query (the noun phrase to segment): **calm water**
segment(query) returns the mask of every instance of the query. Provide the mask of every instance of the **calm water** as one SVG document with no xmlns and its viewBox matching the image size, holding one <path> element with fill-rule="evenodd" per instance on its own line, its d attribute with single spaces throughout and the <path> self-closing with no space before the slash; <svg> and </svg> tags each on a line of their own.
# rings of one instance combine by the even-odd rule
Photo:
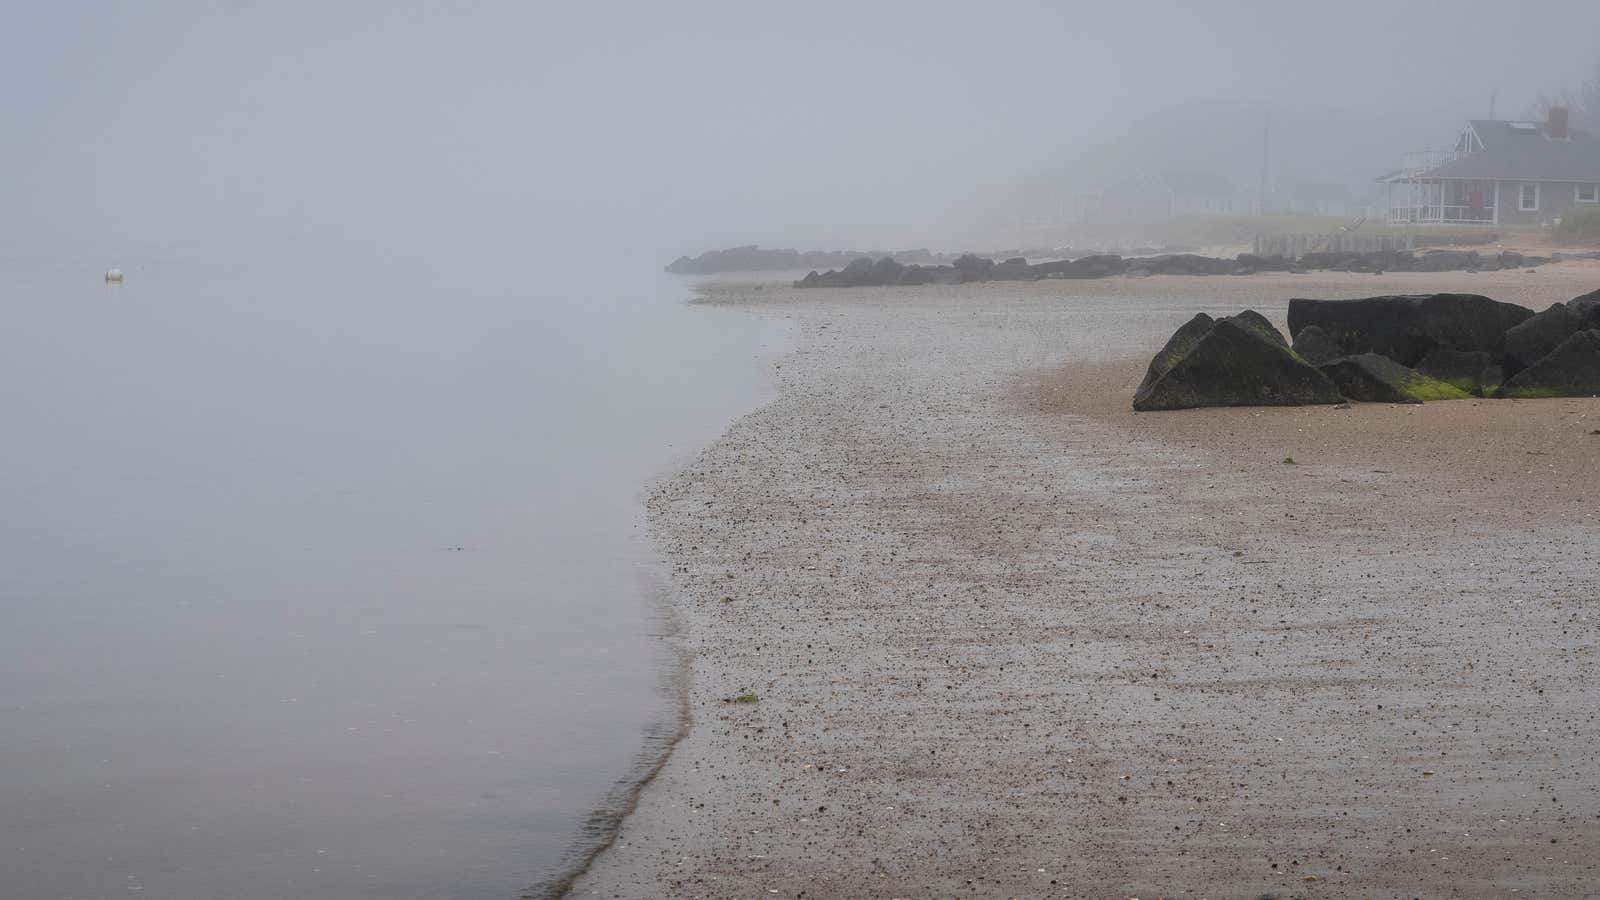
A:
<svg viewBox="0 0 1600 900">
<path fill-rule="evenodd" d="M 258 269 L 123 260 L 125 286 L 102 285 L 103 262 L 0 262 L 0 770 L 0 870 L 5 896 L 36 898 L 509 898 L 550 872 L 570 849 L 584 818 L 634 764 L 647 729 L 671 715 L 660 681 L 671 656 L 659 637 L 656 572 L 639 517 L 643 484 L 706 443 L 762 397 L 764 363 L 785 338 L 775 326 L 735 312 L 686 306 L 687 285 L 644 264 L 606 278 L 557 284 L 479 268 L 262 266 Z"/>
</svg>

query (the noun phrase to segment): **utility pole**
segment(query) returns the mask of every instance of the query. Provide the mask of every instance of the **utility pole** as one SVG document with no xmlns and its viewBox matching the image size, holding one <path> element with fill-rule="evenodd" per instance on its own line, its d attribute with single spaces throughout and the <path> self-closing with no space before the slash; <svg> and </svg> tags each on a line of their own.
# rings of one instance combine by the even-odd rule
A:
<svg viewBox="0 0 1600 900">
<path fill-rule="evenodd" d="M 1270 110 L 1264 116 L 1260 178 L 1257 216 L 1266 215 L 1266 203 L 1268 176 L 1270 117 Z"/>
<path fill-rule="evenodd" d="M 1497 89 L 1491 89 L 1489 101 L 1489 113 L 1488 117 L 1491 121 L 1495 119 L 1497 93 Z"/>
</svg>

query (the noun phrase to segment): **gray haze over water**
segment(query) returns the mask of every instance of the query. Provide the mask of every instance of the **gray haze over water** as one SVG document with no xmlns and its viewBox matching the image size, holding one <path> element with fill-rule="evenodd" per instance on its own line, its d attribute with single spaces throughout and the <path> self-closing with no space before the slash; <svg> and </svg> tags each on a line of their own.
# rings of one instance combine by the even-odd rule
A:
<svg viewBox="0 0 1600 900">
<path fill-rule="evenodd" d="M 0 397 L 9 427 L 0 451 L 0 715 L 0 864 L 9 897 L 121 897 L 136 887 L 155 897 L 509 897 L 564 858 L 586 817 L 635 763 L 648 728 L 674 720 L 662 678 L 673 658 L 659 639 L 658 574 L 642 530 L 639 499 L 645 481 L 691 453 L 760 399 L 760 366 L 784 335 L 754 318 L 683 304 L 687 288 L 658 273 L 619 264 L 607 278 L 528 282 L 509 269 L 387 272 L 313 267 L 131 266 L 125 287 L 104 286 L 88 267 L 11 263 L 0 271 Z"/>
<path fill-rule="evenodd" d="M 1503 115 L 1524 115 L 1539 95 L 1575 86 L 1594 73 L 1600 5 L 1586 0 L 1395 2 L 845 3 L 403 3 L 289 1 L 266 4 L 198 2 L 16 5 L 0 38 L 0 111 L 11 139 L 0 143 L 0 251 L 256 255 L 269 246 L 298 254 L 399 247 L 510 251 L 604 247 L 663 258 L 746 242 L 815 248 L 980 245 L 1040 188 L 1028 175 L 1068 171 L 1074 158 L 1099 155 L 1141 122 L 1176 117 L 1195 102 L 1351 110 L 1322 141 L 1371 143 L 1368 131 L 1394 130 L 1392 154 L 1451 141 L 1465 116 L 1486 114 L 1491 90 Z M 1181 129 L 1203 158 L 1218 136 L 1186 118 Z M 1190 159 L 1180 142 L 1165 162 L 1181 169 Z M 1298 148 L 1281 147 L 1281 165 L 1293 165 Z"/>
<path fill-rule="evenodd" d="M 1275 111 L 1309 143 L 1361 146 L 1346 175 L 1358 179 L 1387 155 L 1450 139 L 1463 117 L 1485 114 L 1491 90 L 1505 116 L 1593 75 L 1600 6 L 1591 2 L 1321 3 L 337 3 L 289 1 L 12 4 L 0 44 L 0 406 L 8 426 L 0 450 L 0 862 L 8 892 L 31 897 L 508 897 L 562 858 L 586 814 L 633 765 L 649 727 L 667 715 L 655 597 L 660 581 L 639 521 L 642 488 L 761 399 L 762 365 L 783 334 L 739 313 L 684 305 L 688 286 L 658 272 L 675 255 L 748 242 L 807 248 L 993 247 L 1011 238 L 1016 219 L 1119 161 L 1151 168 L 1203 157 L 1221 166 L 1254 146 L 1256 117 Z M 1281 172 L 1312 158 L 1288 144 L 1276 152 Z M 113 264 L 129 273 L 120 289 L 99 282 Z"/>
</svg>

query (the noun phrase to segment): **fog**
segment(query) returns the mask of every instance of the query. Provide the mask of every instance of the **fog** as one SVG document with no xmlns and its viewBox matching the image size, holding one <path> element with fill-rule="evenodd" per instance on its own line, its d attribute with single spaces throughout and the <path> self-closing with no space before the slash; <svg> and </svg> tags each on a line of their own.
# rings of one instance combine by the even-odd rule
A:
<svg viewBox="0 0 1600 900">
<path fill-rule="evenodd" d="M 1119 3 L 832 3 L 205 3 L 31 4 L 12 7 L 0 45 L 7 141 L 0 142 L 0 252 L 15 255 L 79 254 L 185 256 L 406 252 L 406 248 L 538 255 L 601 248 L 662 257 L 745 241 L 821 248 L 946 246 L 986 240 L 1042 194 L 1071 191 L 1076 162 L 1119 157 L 1157 122 L 1180 119 L 1199 159 L 1234 142 L 1183 115 L 1206 103 L 1237 110 L 1332 111 L 1327 143 L 1347 136 L 1400 153 L 1421 142 L 1447 144 L 1463 117 L 1487 114 L 1492 91 L 1502 115 L 1522 113 L 1544 95 L 1580 84 L 1593 72 L 1600 7 L 1584 0 L 1523 4 L 1477 0 L 1449 4 Z M 1277 147 L 1276 171 L 1293 173 L 1301 146 Z"/>
</svg>

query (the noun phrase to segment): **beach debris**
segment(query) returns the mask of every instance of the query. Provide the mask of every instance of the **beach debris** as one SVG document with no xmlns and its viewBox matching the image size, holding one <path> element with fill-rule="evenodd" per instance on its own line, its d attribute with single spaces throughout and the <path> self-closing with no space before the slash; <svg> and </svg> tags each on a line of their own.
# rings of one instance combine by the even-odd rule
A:
<svg viewBox="0 0 1600 900">
<path fill-rule="evenodd" d="M 1280 333 L 1262 315 L 1248 309 L 1235 316 L 1214 320 L 1202 312 L 1179 329 L 1151 362 L 1145 378 L 1135 393 L 1133 408 L 1138 411 L 1165 410 L 1217 406 L 1333 404 L 1343 399 L 1334 383 L 1292 351 Z"/>
<path fill-rule="evenodd" d="M 753 704 L 758 703 L 760 698 L 755 693 L 744 693 L 731 698 L 725 698 L 723 702 L 734 704 Z"/>
<path fill-rule="evenodd" d="M 1297 465 L 1296 460 L 1291 456 L 1287 456 L 1282 459 L 1282 464 L 1291 465 Z"/>
</svg>

